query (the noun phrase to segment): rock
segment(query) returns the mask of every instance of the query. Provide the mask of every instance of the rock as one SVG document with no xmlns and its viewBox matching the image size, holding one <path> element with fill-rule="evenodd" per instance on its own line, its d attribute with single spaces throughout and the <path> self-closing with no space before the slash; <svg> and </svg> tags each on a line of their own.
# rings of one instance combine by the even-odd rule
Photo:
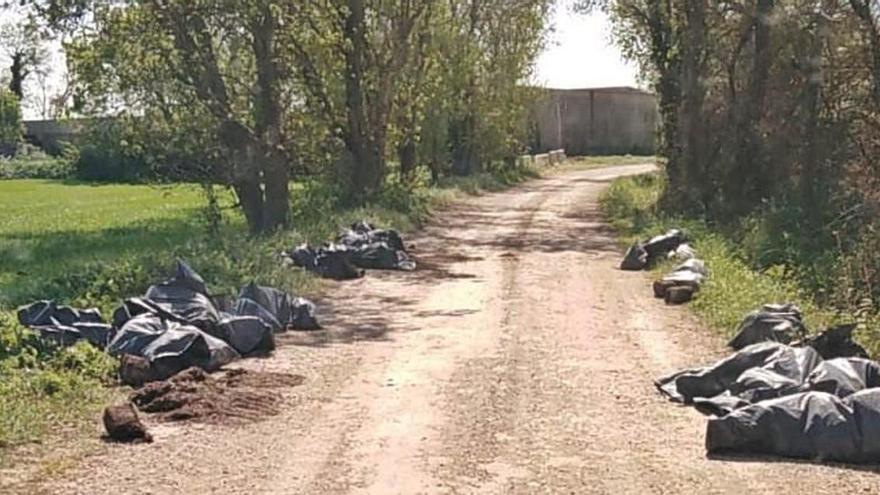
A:
<svg viewBox="0 0 880 495">
<path fill-rule="evenodd" d="M 126 354 L 122 357 L 119 374 L 122 383 L 136 388 L 148 383 L 160 379 L 156 376 L 156 372 L 147 359 L 140 357 Z"/>
<path fill-rule="evenodd" d="M 693 299 L 694 292 L 694 288 L 689 286 L 675 286 L 667 289 L 665 293 L 665 302 L 668 304 L 682 304 L 688 302 Z"/>
<path fill-rule="evenodd" d="M 103 421 L 105 429 L 109 438 L 115 441 L 124 442 L 132 442 L 137 441 L 152 442 L 152 437 L 141 422 L 134 407 L 129 403 L 121 405 L 110 406 L 105 409 L 103 416 Z"/>
</svg>

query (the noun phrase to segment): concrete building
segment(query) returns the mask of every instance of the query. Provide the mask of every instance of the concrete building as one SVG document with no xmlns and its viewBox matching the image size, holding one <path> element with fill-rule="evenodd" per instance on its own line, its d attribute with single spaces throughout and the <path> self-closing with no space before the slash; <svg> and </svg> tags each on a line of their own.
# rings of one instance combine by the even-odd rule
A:
<svg viewBox="0 0 880 495">
<path fill-rule="evenodd" d="M 608 154 L 640 154 L 649 155 L 654 153 L 658 118 L 658 103 L 655 95 L 635 88 L 619 87 L 615 88 L 575 89 L 547 89 L 545 97 L 540 100 L 535 109 L 538 151 L 544 152 L 556 149 L 565 149 L 567 155 L 574 156 Z"/>
</svg>

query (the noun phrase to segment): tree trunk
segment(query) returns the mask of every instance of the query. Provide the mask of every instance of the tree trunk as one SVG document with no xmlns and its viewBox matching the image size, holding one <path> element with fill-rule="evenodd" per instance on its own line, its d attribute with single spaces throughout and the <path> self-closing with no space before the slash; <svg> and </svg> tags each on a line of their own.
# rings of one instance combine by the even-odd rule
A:
<svg viewBox="0 0 880 495">
<path fill-rule="evenodd" d="M 458 119 L 453 122 L 450 131 L 450 138 L 452 150 L 452 170 L 455 175 L 460 176 L 468 176 L 475 172 L 476 166 L 474 143 L 476 131 L 475 130 L 475 117 L 469 110 L 464 117 Z"/>
<path fill-rule="evenodd" d="M 265 196 L 263 220 L 263 231 L 267 232 L 276 230 L 285 227 L 288 223 L 290 205 L 289 204 L 289 169 L 287 161 L 277 156 L 273 156 L 265 163 L 263 177 L 265 185 Z"/>
<path fill-rule="evenodd" d="M 19 53 L 14 53 L 12 56 L 12 63 L 10 68 L 11 76 L 9 87 L 10 91 L 18 97 L 19 101 L 23 101 L 23 84 L 25 76 L 25 68 L 23 62 L 23 54 Z"/>
<path fill-rule="evenodd" d="M 253 235 L 262 233 L 264 229 L 263 204 L 263 192 L 260 186 L 258 174 L 248 174 L 246 175 L 240 175 L 233 181 L 233 187 L 238 198 L 250 231 Z"/>
<path fill-rule="evenodd" d="M 409 181 L 413 179 L 416 167 L 417 155 L 417 149 L 415 139 L 412 137 L 406 137 L 398 149 L 398 153 L 400 165 L 400 170 L 401 178 L 405 181 Z"/>
<path fill-rule="evenodd" d="M 757 5 L 755 26 L 753 66 L 749 90 L 747 95 L 745 117 L 741 128 L 742 138 L 740 145 L 740 155 L 737 166 L 746 173 L 746 195 L 751 204 L 743 205 L 746 209 L 771 194 L 774 188 L 772 177 L 765 173 L 765 160 L 758 131 L 764 116 L 767 87 L 770 67 L 772 63 L 771 40 L 771 18 L 775 0 L 758 0 Z"/>
<path fill-rule="evenodd" d="M 810 39 L 810 48 L 803 77 L 807 86 L 802 98 L 802 111 L 804 115 L 803 133 L 805 145 L 802 150 L 801 163 L 802 167 L 800 179 L 801 198 L 802 204 L 806 211 L 809 225 L 816 226 L 820 224 L 825 202 L 823 195 L 824 174 L 821 166 L 825 148 L 820 142 L 820 113 L 822 106 L 823 81 L 822 76 L 822 55 L 826 40 L 827 18 L 821 13 L 815 17 L 812 35 Z"/>
<path fill-rule="evenodd" d="M 343 32 L 348 45 L 345 51 L 346 70 L 345 89 L 348 128 L 345 134 L 346 144 L 351 154 L 350 170 L 347 179 L 349 200 L 359 203 L 380 189 L 384 164 L 384 134 L 380 129 L 371 133 L 363 84 L 365 73 L 364 60 L 366 56 L 367 44 L 366 40 L 365 9 L 363 0 L 348 0 L 348 14 L 345 19 Z"/>
<path fill-rule="evenodd" d="M 680 51 L 672 49 L 676 39 L 672 27 L 672 15 L 671 6 L 662 2 L 649 2 L 644 15 L 650 34 L 650 59 L 659 74 L 655 89 L 659 97 L 659 105 L 660 121 L 658 131 L 658 154 L 666 158 L 665 171 L 667 182 L 663 199 L 664 206 L 668 208 L 678 208 L 685 191 L 685 179 L 681 155 L 679 112 L 682 98 L 680 80 L 681 75 Z"/>
<path fill-rule="evenodd" d="M 230 161 L 232 166 L 231 182 L 239 200 L 251 233 L 258 234 L 264 232 L 264 198 L 261 183 L 260 168 L 255 157 L 255 148 L 252 137 L 247 128 L 233 120 L 228 120 L 220 126 L 220 140 L 230 152 Z"/>
<path fill-rule="evenodd" d="M 681 130 L 682 146 L 681 160 L 685 174 L 685 192 L 683 208 L 707 207 L 707 199 L 711 197 L 711 189 L 706 172 L 706 129 L 703 111 L 706 91 L 702 79 L 704 75 L 704 54 L 706 27 L 705 20 L 706 0 L 686 0 L 685 5 L 685 29 L 683 37 L 682 56 L 682 109 L 679 122 Z"/>
<path fill-rule="evenodd" d="M 275 38 L 277 27 L 277 21 L 268 3 L 263 8 L 253 26 L 253 46 L 257 67 L 257 92 L 255 98 L 255 133 L 260 144 L 264 189 L 264 199 L 261 231 L 270 232 L 286 226 L 288 222 L 289 210 L 289 170 L 287 157 L 282 145 L 281 136 L 281 106 L 278 86 L 279 72 L 276 55 Z"/>
</svg>

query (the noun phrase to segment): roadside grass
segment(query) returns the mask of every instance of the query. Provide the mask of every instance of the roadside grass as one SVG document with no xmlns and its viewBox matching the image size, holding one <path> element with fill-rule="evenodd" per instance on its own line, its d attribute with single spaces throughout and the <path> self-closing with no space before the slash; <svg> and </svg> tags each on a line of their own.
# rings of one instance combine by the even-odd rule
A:
<svg viewBox="0 0 880 495">
<path fill-rule="evenodd" d="M 323 282 L 302 271 L 282 266 L 277 253 L 305 242 L 320 243 L 335 236 L 341 228 L 363 218 L 382 226 L 409 232 L 423 223 L 434 209 L 462 197 L 501 189 L 540 175 L 534 169 L 520 168 L 499 173 L 487 173 L 442 182 L 439 186 L 405 185 L 392 181 L 372 203 L 355 209 L 339 206 L 337 190 L 320 180 L 292 184 L 291 228 L 271 236 L 250 237 L 231 194 L 219 191 L 217 197 L 222 219 L 218 224 L 208 209 L 204 189 L 195 185 L 158 186 L 105 184 L 95 185 L 66 181 L 34 180 L 0 180 L 0 301 L 0 468 L 10 462 L 16 446 L 45 442 L 93 421 L 100 409 L 117 393 L 113 387 L 117 361 L 84 343 L 69 349 L 54 348 L 17 323 L 13 308 L 40 299 L 53 299 L 60 303 L 83 307 L 96 306 L 107 316 L 124 298 L 142 294 L 150 284 L 168 276 L 175 258 L 185 259 L 204 277 L 215 294 L 232 294 L 251 280 L 281 288 L 298 295 L 314 296 L 320 292 Z"/>
<path fill-rule="evenodd" d="M 571 157 L 560 167 L 564 170 L 582 170 L 614 166 L 639 165 L 656 163 L 657 159 L 654 155 L 603 155 L 601 156 L 591 156 Z"/>
<path fill-rule="evenodd" d="M 690 307 L 707 323 L 726 337 L 732 337 L 743 315 L 767 303 L 795 303 L 803 310 L 808 328 L 817 331 L 837 321 L 853 321 L 853 318 L 817 304 L 813 296 L 776 266 L 760 271 L 754 270 L 747 261 L 747 257 L 737 240 L 720 233 L 701 219 L 668 216 L 657 207 L 663 185 L 660 173 L 617 179 L 604 194 L 601 200 L 603 209 L 613 227 L 620 233 L 622 241 L 626 244 L 662 233 L 671 228 L 681 228 L 690 237 L 699 257 L 705 261 L 710 271 L 710 277 Z M 880 351 L 880 343 L 874 334 L 861 330 L 857 338 L 872 352 Z M 658 271 L 668 267 L 657 267 Z"/>
</svg>

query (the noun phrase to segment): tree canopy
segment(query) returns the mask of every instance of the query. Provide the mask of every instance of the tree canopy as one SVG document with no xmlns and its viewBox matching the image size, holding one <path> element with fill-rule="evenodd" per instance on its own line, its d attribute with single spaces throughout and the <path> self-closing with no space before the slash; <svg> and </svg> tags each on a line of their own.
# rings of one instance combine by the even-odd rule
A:
<svg viewBox="0 0 880 495">
<path fill-rule="evenodd" d="M 287 224 L 289 180 L 298 173 L 324 173 L 341 186 L 347 202 L 365 202 L 382 188 L 390 173 L 411 179 L 417 166 L 431 167 L 435 177 L 448 171 L 466 175 L 495 165 L 525 151 L 527 105 L 525 83 L 543 43 L 551 0 L 308 0 L 159 0 L 118 2 L 109 0 L 57 0 L 32 2 L 49 24 L 67 34 L 65 48 L 80 113 L 117 116 L 127 121 L 171 173 L 233 186 L 253 232 L 271 231 Z"/>
</svg>

